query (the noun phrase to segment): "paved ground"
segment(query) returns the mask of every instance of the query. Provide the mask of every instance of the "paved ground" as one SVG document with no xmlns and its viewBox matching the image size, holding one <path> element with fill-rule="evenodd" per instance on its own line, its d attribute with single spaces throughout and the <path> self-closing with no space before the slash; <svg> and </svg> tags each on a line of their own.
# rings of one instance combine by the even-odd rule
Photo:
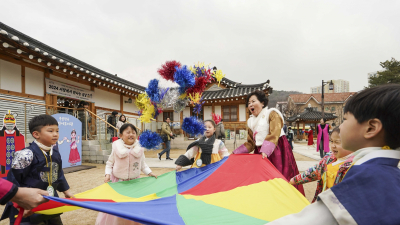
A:
<svg viewBox="0 0 400 225">
<path fill-rule="evenodd" d="M 315 150 L 307 147 L 304 143 L 294 143 L 294 153 L 299 170 L 299 171 L 303 171 L 316 164 L 319 160 L 319 153 L 315 152 Z M 157 157 L 157 153 L 161 152 L 160 150 L 154 151 L 146 151 L 146 162 L 150 168 L 175 168 L 176 165 L 174 163 L 178 156 L 185 153 L 185 150 L 173 149 L 171 151 L 170 157 L 175 160 L 165 160 L 165 153 L 160 161 Z"/>
</svg>

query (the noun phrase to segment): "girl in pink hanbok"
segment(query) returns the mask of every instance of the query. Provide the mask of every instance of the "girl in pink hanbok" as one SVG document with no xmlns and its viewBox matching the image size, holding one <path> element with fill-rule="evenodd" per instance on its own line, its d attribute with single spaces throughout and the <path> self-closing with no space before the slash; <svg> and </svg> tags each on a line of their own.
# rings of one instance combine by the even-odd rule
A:
<svg viewBox="0 0 400 225">
<path fill-rule="evenodd" d="M 153 174 L 151 169 L 147 165 L 145 161 L 145 156 L 144 154 L 145 148 L 140 146 L 137 136 L 136 128 L 132 124 L 124 123 L 119 130 L 119 139 L 113 142 L 112 147 L 112 152 L 106 164 L 104 183 L 110 182 L 115 182 L 126 181 L 136 179 L 140 177 L 140 173 L 142 172 L 149 176 L 157 178 L 157 176 Z M 100 212 L 96 220 L 96 225 L 127 225 L 140 224 L 134 221 L 128 220 L 109 214 Z"/>
</svg>

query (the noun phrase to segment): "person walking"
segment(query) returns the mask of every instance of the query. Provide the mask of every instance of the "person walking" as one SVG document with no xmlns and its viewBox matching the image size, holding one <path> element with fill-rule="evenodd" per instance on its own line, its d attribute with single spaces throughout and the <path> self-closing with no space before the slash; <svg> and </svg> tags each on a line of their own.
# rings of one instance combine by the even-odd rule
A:
<svg viewBox="0 0 400 225">
<path fill-rule="evenodd" d="M 163 140 L 166 146 L 166 147 L 162 152 L 158 153 L 157 154 L 159 159 L 161 160 L 161 156 L 165 153 L 166 153 L 166 160 L 173 160 L 173 159 L 169 157 L 170 153 L 170 144 L 171 138 L 173 135 L 170 124 L 170 118 L 167 118 L 165 122 L 163 122 L 161 131 L 161 135 L 162 137 L 164 136 Z"/>
<path fill-rule="evenodd" d="M 289 143 L 293 151 L 293 145 L 294 133 L 291 127 L 290 126 L 288 127 L 287 138 Z"/>
<path fill-rule="evenodd" d="M 320 123 L 318 126 L 317 146 L 317 153 L 319 150 L 320 154 L 321 159 L 322 158 L 330 151 L 329 146 L 329 124 L 326 124 L 326 119 L 322 118 L 320 121 Z"/>
<path fill-rule="evenodd" d="M 216 132 L 215 132 L 217 139 L 219 139 L 223 142 L 225 143 L 225 131 L 223 123 L 223 119 L 221 119 L 221 121 L 217 124 L 216 128 Z"/>
</svg>

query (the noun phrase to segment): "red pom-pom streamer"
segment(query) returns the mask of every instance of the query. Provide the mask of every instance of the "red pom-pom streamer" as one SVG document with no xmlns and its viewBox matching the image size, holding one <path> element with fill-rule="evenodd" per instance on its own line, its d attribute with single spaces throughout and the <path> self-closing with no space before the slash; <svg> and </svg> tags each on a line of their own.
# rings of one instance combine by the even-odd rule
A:
<svg viewBox="0 0 400 225">
<path fill-rule="evenodd" d="M 212 118 L 217 125 L 221 120 L 221 116 L 218 114 L 212 113 Z"/>
<path fill-rule="evenodd" d="M 211 83 L 213 79 L 210 74 L 207 76 L 196 77 L 195 80 L 195 85 L 187 90 L 186 92 L 189 96 L 189 94 L 199 93 L 203 93 L 206 87 L 207 82 L 208 83 Z"/>
<path fill-rule="evenodd" d="M 174 74 L 176 70 L 175 68 L 177 65 L 180 69 L 181 65 L 181 63 L 174 60 L 172 61 L 168 61 L 164 64 L 162 65 L 160 69 L 158 69 L 158 72 L 164 79 L 174 81 Z"/>
</svg>

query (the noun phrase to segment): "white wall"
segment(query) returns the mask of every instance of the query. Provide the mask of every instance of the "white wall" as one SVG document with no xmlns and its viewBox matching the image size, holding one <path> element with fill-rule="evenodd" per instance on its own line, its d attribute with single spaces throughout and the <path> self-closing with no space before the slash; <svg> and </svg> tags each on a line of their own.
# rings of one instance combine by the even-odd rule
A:
<svg viewBox="0 0 400 225">
<path fill-rule="evenodd" d="M 212 106 L 204 106 L 204 120 L 211 120 L 212 118 L 212 114 L 211 116 L 212 112 Z"/>
<path fill-rule="evenodd" d="M 221 110 L 221 106 L 215 106 L 214 109 L 215 112 L 214 113 L 222 116 Z"/>
<path fill-rule="evenodd" d="M 174 112 L 173 117 L 175 122 L 180 122 L 180 112 L 176 113 L 178 112 Z"/>
<path fill-rule="evenodd" d="M 82 88 L 89 90 L 91 89 L 89 85 L 81 84 L 81 83 L 66 79 L 53 75 L 50 75 L 50 79 L 65 83 L 71 85 Z"/>
<path fill-rule="evenodd" d="M 239 121 L 246 121 L 246 108 L 245 104 L 239 104 Z"/>
<path fill-rule="evenodd" d="M 21 66 L 16 64 L 12 63 L 2 60 L 0 60 L 0 88 L 6 90 L 17 92 L 21 92 L 22 91 L 21 78 Z M 43 93 L 43 88 L 42 91 Z"/>
<path fill-rule="evenodd" d="M 190 107 L 186 107 L 183 111 L 183 118 L 190 117 Z"/>
<path fill-rule="evenodd" d="M 96 108 L 97 107 L 102 107 L 117 110 L 119 111 L 120 109 L 120 95 L 105 91 L 101 90 L 102 89 L 95 88 L 95 92 L 94 99 Z"/>
<path fill-rule="evenodd" d="M 138 110 L 139 112 L 139 110 L 136 105 L 135 103 L 135 99 L 131 97 L 132 101 L 132 103 L 126 103 L 124 102 L 128 101 L 129 97 L 125 96 L 123 98 L 123 109 L 125 112 L 136 113 L 136 115 Z"/>
<path fill-rule="evenodd" d="M 44 73 L 41 71 L 25 67 L 25 93 L 39 96 L 44 96 L 44 87 L 45 89 L 44 80 Z"/>
</svg>

